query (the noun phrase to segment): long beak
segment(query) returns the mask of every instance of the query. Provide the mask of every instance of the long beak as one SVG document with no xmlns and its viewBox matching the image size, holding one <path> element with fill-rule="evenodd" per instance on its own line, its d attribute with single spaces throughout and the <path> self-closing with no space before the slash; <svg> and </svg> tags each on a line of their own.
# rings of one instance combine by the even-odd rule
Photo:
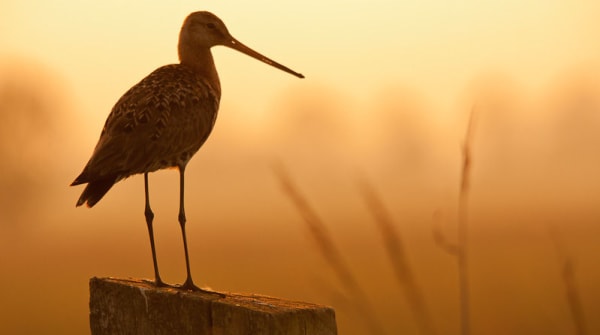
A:
<svg viewBox="0 0 600 335">
<path fill-rule="evenodd" d="M 272 66 L 295 76 L 301 78 L 305 77 L 301 74 L 292 70 L 289 68 L 276 62 L 257 52 L 248 47 L 232 37 L 230 43 L 223 44 L 226 46 L 234 49 L 254 58 Z"/>
</svg>

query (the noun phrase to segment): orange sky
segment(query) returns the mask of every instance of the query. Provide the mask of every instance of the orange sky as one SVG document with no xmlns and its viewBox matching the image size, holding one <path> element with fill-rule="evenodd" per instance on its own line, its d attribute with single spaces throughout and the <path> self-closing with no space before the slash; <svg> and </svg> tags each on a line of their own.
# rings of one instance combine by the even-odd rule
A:
<svg viewBox="0 0 600 335">
<path fill-rule="evenodd" d="M 441 116 L 451 115 L 457 99 L 473 79 L 489 72 L 502 72 L 536 93 L 563 71 L 596 62 L 600 57 L 600 25 L 598 21 L 600 6 L 596 1 L 521 1 L 451 2 L 430 0 L 414 2 L 384 1 L 307 1 L 294 5 L 273 1 L 208 2 L 201 7 L 196 0 L 167 5 L 161 2 L 115 1 L 91 2 L 69 1 L 24 1 L 3 3 L 0 36 L 3 46 L 0 50 L 0 59 L 25 57 L 43 63 L 61 74 L 76 98 L 75 106 L 85 118 L 87 129 L 97 132 L 113 103 L 129 87 L 158 66 L 176 61 L 177 35 L 184 17 L 191 11 L 205 9 L 213 11 L 223 19 L 234 36 L 257 50 L 306 75 L 307 79 L 301 82 L 231 50 L 215 47 L 216 59 L 224 89 L 223 108 L 244 110 L 235 117 L 248 118 L 247 122 L 263 122 L 271 103 L 285 91 L 317 83 L 333 87 L 362 106 L 368 106 L 379 92 L 388 85 L 403 84 L 424 93 Z"/>
</svg>

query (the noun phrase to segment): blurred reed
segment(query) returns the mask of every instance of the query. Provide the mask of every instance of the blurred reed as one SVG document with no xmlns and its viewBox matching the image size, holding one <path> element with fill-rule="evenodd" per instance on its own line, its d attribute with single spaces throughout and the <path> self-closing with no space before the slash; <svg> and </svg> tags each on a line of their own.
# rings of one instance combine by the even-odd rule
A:
<svg viewBox="0 0 600 335">
<path fill-rule="evenodd" d="M 400 287 L 403 291 L 414 315 L 420 333 L 432 335 L 436 334 L 428 308 L 424 298 L 423 293 L 416 279 L 412 268 L 409 263 L 407 252 L 401 237 L 389 212 L 380 197 L 371 184 L 363 177 L 358 183 L 359 188 L 367 206 L 374 218 L 380 233 L 397 281 Z"/>
<path fill-rule="evenodd" d="M 563 242 L 557 229 L 554 225 L 548 224 L 547 229 L 562 267 L 561 275 L 565 288 L 568 305 L 575 330 L 575 334 L 580 335 L 587 335 L 585 317 L 580 293 L 576 281 L 574 263 Z"/>
<path fill-rule="evenodd" d="M 461 335 L 468 335 L 471 333 L 470 324 L 470 303 L 469 280 L 468 273 L 469 269 L 468 256 L 469 245 L 468 234 L 468 205 L 470 185 L 470 175 L 472 167 L 472 142 L 474 133 L 476 116 L 476 106 L 473 106 L 470 113 L 465 137 L 462 148 L 463 159 L 462 164 L 458 206 L 458 260 L 459 290 L 460 297 Z"/>
<path fill-rule="evenodd" d="M 443 214 L 440 210 L 436 210 L 433 215 L 434 224 L 432 231 L 433 239 L 436 245 L 445 251 L 449 254 L 453 256 L 458 257 L 459 249 L 458 245 L 449 241 L 442 232 L 441 224 L 443 216 Z"/>
<path fill-rule="evenodd" d="M 433 237 L 437 246 L 451 255 L 457 257 L 459 292 L 460 320 L 460 334 L 467 335 L 471 333 L 470 324 L 471 326 L 470 304 L 468 254 L 469 241 L 468 236 L 468 203 L 470 187 L 470 176 L 472 165 L 472 144 L 475 126 L 477 111 L 476 104 L 471 108 L 466 132 L 462 147 L 462 161 L 459 190 L 458 207 L 458 220 L 457 224 L 458 236 L 457 244 L 453 244 L 445 238 L 436 222 L 433 229 Z M 434 215 L 435 222 L 440 220 L 441 214 L 437 211 Z"/>
<path fill-rule="evenodd" d="M 283 164 L 278 163 L 273 166 L 273 170 L 281 185 L 282 189 L 292 202 L 304 220 L 309 231 L 314 240 L 321 255 L 332 269 L 342 284 L 343 290 L 354 309 L 364 320 L 368 328 L 370 334 L 385 334 L 384 330 L 377 320 L 372 306 L 365 292 L 353 274 L 348 264 L 344 259 L 340 250 L 335 243 L 331 233 L 312 207 L 309 204 L 307 200 L 293 181 Z"/>
</svg>

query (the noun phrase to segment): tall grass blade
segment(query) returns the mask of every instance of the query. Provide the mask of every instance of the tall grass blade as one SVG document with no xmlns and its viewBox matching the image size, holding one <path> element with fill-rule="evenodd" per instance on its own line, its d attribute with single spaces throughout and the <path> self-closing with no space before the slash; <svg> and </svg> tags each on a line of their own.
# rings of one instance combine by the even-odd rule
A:
<svg viewBox="0 0 600 335">
<path fill-rule="evenodd" d="M 462 148 L 462 153 L 463 157 L 460 181 L 460 185 L 458 205 L 458 270 L 459 292 L 461 335 L 470 335 L 471 320 L 469 282 L 468 272 L 469 268 L 468 258 L 469 254 L 468 223 L 468 205 L 470 186 L 470 176 L 472 165 L 472 143 L 475 126 L 476 112 L 476 106 L 472 106 L 466 133 Z"/>
<path fill-rule="evenodd" d="M 432 335 L 436 334 L 432 322 L 422 291 L 418 284 L 408 260 L 406 249 L 400 235 L 396 229 L 392 217 L 378 194 L 370 183 L 365 178 L 359 182 L 360 191 L 364 198 L 368 208 L 374 217 L 375 221 L 380 232 L 397 281 L 404 293 L 414 315 L 420 333 L 424 335 Z"/>
<path fill-rule="evenodd" d="M 341 283 L 348 296 L 353 301 L 353 305 L 357 313 L 364 318 L 366 325 L 369 329 L 371 334 L 384 334 L 383 328 L 376 319 L 374 312 L 365 292 L 359 284 L 343 257 L 341 252 L 335 244 L 332 235 L 315 211 L 309 204 L 306 198 L 303 196 L 285 168 L 281 163 L 274 165 L 274 172 L 279 181 L 284 192 L 290 199 L 304 220 L 309 231 L 316 243 L 319 252 L 333 270 Z"/>
</svg>

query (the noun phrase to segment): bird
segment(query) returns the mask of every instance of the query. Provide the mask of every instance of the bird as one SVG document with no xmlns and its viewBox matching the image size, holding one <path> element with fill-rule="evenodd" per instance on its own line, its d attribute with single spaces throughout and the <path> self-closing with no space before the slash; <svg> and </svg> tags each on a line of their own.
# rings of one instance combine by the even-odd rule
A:
<svg viewBox="0 0 600 335">
<path fill-rule="evenodd" d="M 95 149 L 80 175 L 72 182 L 71 186 L 87 184 L 75 206 L 85 205 L 90 208 L 103 198 L 115 183 L 137 174 L 144 174 L 145 203 L 144 214 L 150 240 L 155 279 L 154 284 L 158 287 L 170 286 L 160 278 L 154 240 L 153 224 L 154 214 L 150 205 L 148 174 L 162 169 L 175 168 L 179 170 L 179 206 L 178 221 L 181 229 L 186 263 L 187 278 L 180 288 L 192 291 L 202 291 L 192 280 L 185 227 L 186 219 L 184 204 L 185 168 L 192 157 L 202 146 L 210 135 L 216 121 L 221 95 L 221 86 L 211 51 L 212 46 L 223 46 L 231 48 L 299 78 L 305 77 L 301 74 L 266 57 L 243 44 L 232 36 L 221 19 L 206 10 L 190 13 L 185 19 L 179 34 L 178 49 L 179 63 L 162 66 L 152 72 L 131 88 L 117 101 L 107 118 Z"/>
</svg>

